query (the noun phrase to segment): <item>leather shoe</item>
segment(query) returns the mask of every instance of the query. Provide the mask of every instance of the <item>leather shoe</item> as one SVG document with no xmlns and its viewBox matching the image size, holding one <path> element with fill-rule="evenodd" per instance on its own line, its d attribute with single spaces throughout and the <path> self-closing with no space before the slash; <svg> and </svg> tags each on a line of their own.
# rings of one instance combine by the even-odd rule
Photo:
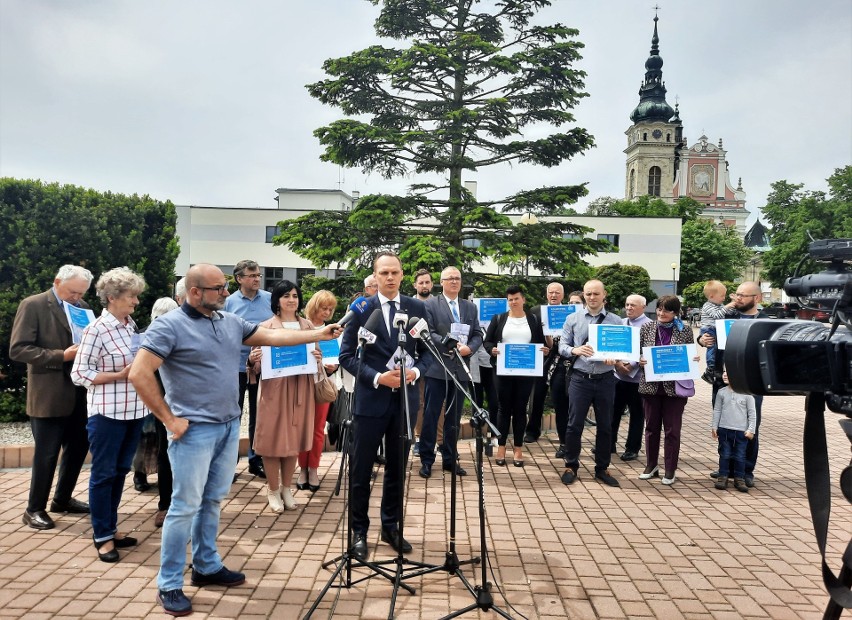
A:
<svg viewBox="0 0 852 620">
<path fill-rule="evenodd" d="M 128 536 L 124 536 L 121 538 L 113 538 L 114 545 L 116 549 L 132 547 L 138 545 L 138 540 L 134 537 Z"/>
<path fill-rule="evenodd" d="M 431 468 L 433 467 L 427 464 L 423 464 L 419 471 L 419 475 L 423 478 L 427 479 L 431 477 L 432 473 Z"/>
<path fill-rule="evenodd" d="M 381 454 L 377 454 L 375 458 L 375 463 L 381 465 L 386 465 L 387 460 L 385 456 Z"/>
<path fill-rule="evenodd" d="M 51 501 L 50 512 L 64 512 L 78 514 L 90 514 L 90 509 L 89 504 L 80 501 L 73 498 L 71 498 L 67 504 L 61 504 L 55 501 Z"/>
<path fill-rule="evenodd" d="M 106 563 L 116 563 L 119 559 L 119 555 L 113 538 L 98 542 L 93 542 L 100 560 Z M 113 547 L 111 550 L 101 553 L 100 548 L 105 545 L 109 542 L 113 542 Z"/>
<path fill-rule="evenodd" d="M 619 481 L 615 478 L 609 474 L 608 470 L 598 470 L 595 474 L 595 479 L 604 484 L 608 486 L 615 487 L 619 487 L 620 485 Z"/>
<path fill-rule="evenodd" d="M 261 479 L 266 479 L 266 473 L 263 464 L 259 462 L 249 462 L 248 472 Z"/>
<path fill-rule="evenodd" d="M 566 452 L 566 448 L 564 444 L 560 444 L 555 454 L 555 458 L 565 458 Z"/>
<path fill-rule="evenodd" d="M 54 528 L 55 524 L 51 517 L 44 511 L 25 511 L 22 519 L 23 523 L 34 529 L 41 530 L 46 530 Z"/>
<path fill-rule="evenodd" d="M 561 481 L 566 485 L 572 484 L 577 478 L 577 471 L 571 468 L 567 468 L 561 477 Z"/>
<path fill-rule="evenodd" d="M 412 547 L 410 543 L 400 536 L 399 530 L 389 531 L 382 527 L 381 536 L 381 540 L 388 543 L 395 550 L 399 552 L 401 546 L 401 551 L 404 553 L 409 553 L 412 551 Z"/>
<path fill-rule="evenodd" d="M 365 562 L 367 555 L 367 548 L 366 535 L 358 533 L 353 533 L 353 537 L 349 552 L 353 558 L 361 562 Z"/>
<path fill-rule="evenodd" d="M 463 476 L 467 475 L 467 471 L 458 464 L 456 464 L 456 476 Z M 442 466 L 443 471 L 452 472 L 452 463 L 443 463 Z"/>
<path fill-rule="evenodd" d="M 538 441 L 538 438 L 530 434 L 525 434 L 523 440 L 524 444 L 534 443 Z"/>
<path fill-rule="evenodd" d="M 636 452 L 630 451 L 626 451 L 620 456 L 621 460 L 626 461 L 636 460 L 638 457 L 638 453 Z"/>
</svg>

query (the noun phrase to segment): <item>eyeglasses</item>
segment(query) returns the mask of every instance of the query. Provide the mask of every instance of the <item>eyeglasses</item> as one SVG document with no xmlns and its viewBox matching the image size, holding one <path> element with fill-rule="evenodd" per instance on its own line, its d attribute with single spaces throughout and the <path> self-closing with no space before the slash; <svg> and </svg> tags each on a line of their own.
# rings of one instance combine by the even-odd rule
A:
<svg viewBox="0 0 852 620">
<path fill-rule="evenodd" d="M 740 298 L 751 297 L 755 297 L 758 295 L 756 294 L 746 294 L 738 293 L 738 292 L 734 294 L 734 296 Z"/>
<path fill-rule="evenodd" d="M 461 277 L 448 277 L 446 278 L 442 278 L 441 282 L 461 282 Z"/>
<path fill-rule="evenodd" d="M 238 277 L 247 278 L 258 279 L 262 278 L 260 273 L 255 273 L 257 274 L 238 274 Z"/>
<path fill-rule="evenodd" d="M 215 287 L 201 287 L 203 286 L 195 287 L 203 291 L 216 291 L 220 296 L 226 292 L 227 292 L 228 286 L 227 284 L 225 284 Z"/>
</svg>

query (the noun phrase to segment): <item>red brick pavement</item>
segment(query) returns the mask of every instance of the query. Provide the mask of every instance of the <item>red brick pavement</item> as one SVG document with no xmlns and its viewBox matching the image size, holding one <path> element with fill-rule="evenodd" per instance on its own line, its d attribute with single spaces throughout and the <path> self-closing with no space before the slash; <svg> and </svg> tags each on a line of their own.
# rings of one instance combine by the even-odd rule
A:
<svg viewBox="0 0 852 620">
<path fill-rule="evenodd" d="M 826 603 L 802 474 L 803 397 L 774 397 L 765 399 L 756 487 L 748 494 L 716 491 L 708 474 L 716 465 L 715 445 L 709 434 L 709 389 L 702 384 L 686 409 L 679 476 L 673 487 L 636 479 L 645 463 L 614 461 L 612 470 L 622 483 L 621 489 L 610 489 L 593 481 L 592 429 L 586 429 L 579 481 L 570 487 L 562 486 L 550 434 L 531 447 L 524 468 L 485 466 L 487 529 L 495 603 L 516 618 L 818 618 Z M 29 469 L 0 469 L 0 616 L 4 618 L 117 618 L 166 617 L 155 602 L 160 534 L 152 525 L 157 502 L 154 492 L 138 494 L 129 483 L 120 511 L 120 528 L 133 530 L 142 543 L 115 564 L 100 563 L 92 546 L 88 518 L 56 514 L 57 529 L 37 533 L 21 524 L 29 481 Z M 223 506 L 219 546 L 228 567 L 247 572 L 247 585 L 232 589 L 186 587 L 198 618 L 297 618 L 306 612 L 331 573 L 320 564 L 341 552 L 342 499 L 331 494 L 340 454 L 326 453 L 322 462 L 323 488 L 312 497 L 298 491 L 299 510 L 275 517 L 266 506 L 264 486 L 240 465 L 240 477 Z M 427 482 L 416 476 L 416 462 L 408 484 L 406 536 L 415 547 L 411 559 L 442 565 L 446 548 L 450 479 L 437 473 Z M 442 572 L 411 579 L 416 594 L 399 593 L 396 617 L 434 619 L 474 602 L 457 578 Z M 330 591 L 314 617 L 357 618 L 387 618 L 392 587 L 385 579 L 375 578 L 346 589 Z M 852 510 L 839 493 L 836 478 L 849 461 L 850 445 L 836 422 L 838 415 L 828 412 L 827 423 L 834 489 L 830 563 L 834 568 L 852 532 Z M 476 485 L 473 476 L 464 477 L 459 493 L 457 551 L 461 560 L 479 553 Z M 378 541 L 378 527 L 374 525 L 369 539 L 371 558 L 391 559 L 391 547 Z M 465 467 L 472 471 L 473 443 L 467 440 L 459 445 Z M 77 496 L 85 500 L 88 469 L 81 476 Z M 374 523 L 378 523 L 378 495 L 370 502 Z M 467 567 L 464 575 L 478 584 L 480 572 Z M 497 614 L 477 611 L 464 617 L 493 617 Z"/>
</svg>

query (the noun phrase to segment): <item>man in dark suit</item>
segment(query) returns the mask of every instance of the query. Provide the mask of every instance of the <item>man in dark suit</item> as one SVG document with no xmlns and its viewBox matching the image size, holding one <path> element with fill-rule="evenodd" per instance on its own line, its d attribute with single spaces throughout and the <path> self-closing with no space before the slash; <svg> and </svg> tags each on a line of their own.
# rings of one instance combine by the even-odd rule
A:
<svg viewBox="0 0 852 620">
<path fill-rule="evenodd" d="M 378 285 L 378 293 L 370 298 L 366 310 L 346 325 L 340 355 L 341 365 L 357 379 L 353 425 L 353 444 L 350 498 L 352 514 L 351 524 L 353 533 L 350 551 L 355 560 L 365 561 L 367 554 L 366 538 L 369 525 L 368 513 L 372 464 L 378 447 L 383 437 L 387 437 L 387 451 L 381 507 L 382 539 L 398 551 L 411 552 L 411 546 L 400 534 L 398 527 L 404 481 L 404 469 L 409 447 L 400 440 L 404 423 L 400 416 L 401 380 L 399 369 L 391 370 L 398 347 L 398 329 L 394 327 L 393 320 L 396 314 L 403 313 L 411 317 L 426 318 L 424 303 L 399 293 L 403 272 L 399 256 L 385 251 L 374 259 L 374 272 Z M 424 345 L 417 339 L 407 336 L 404 349 L 410 357 L 410 366 L 405 371 L 404 389 L 408 399 L 410 424 L 418 408 L 419 394 L 415 382 L 426 372 L 432 360 L 423 355 Z M 364 326 L 376 337 L 374 342 L 364 344 L 361 363 L 357 358 L 359 331 Z"/>
<path fill-rule="evenodd" d="M 432 298 L 426 303 L 427 317 L 431 332 L 431 337 L 438 350 L 446 353 L 443 359 L 448 368 L 460 382 L 467 383 L 469 377 L 455 354 L 446 350 L 441 340 L 449 333 L 455 341 L 454 347 L 466 361 L 482 345 L 482 334 L 480 329 L 475 304 L 458 298 L 462 285 L 461 272 L 456 267 L 447 267 L 442 271 L 440 280 L 444 294 Z M 443 471 L 451 471 L 455 464 L 457 475 L 467 475 L 459 463 L 456 445 L 464 398 L 438 362 L 434 361 L 426 372 L 425 405 L 423 425 L 420 440 L 421 477 L 429 479 L 435 459 L 435 442 L 441 409 L 446 404 L 443 429 L 443 442 L 440 447 Z"/>
<path fill-rule="evenodd" d="M 62 305 L 69 304 L 88 309 L 82 298 L 91 284 L 92 276 L 90 270 L 74 265 L 64 265 L 58 272 L 51 290 L 27 298 L 20 303 L 13 324 L 10 341 L 10 359 L 27 364 L 27 409 L 35 444 L 28 506 L 23 516 L 23 523 L 34 529 L 45 530 L 56 526 L 46 510 L 57 462 L 61 467 L 50 508 L 51 512 L 89 513 L 89 505 L 71 497 L 88 450 L 86 390 L 71 383 L 70 372 L 78 345 L 73 343 L 72 332 Z M 63 457 L 59 463 L 60 448 Z"/>
</svg>

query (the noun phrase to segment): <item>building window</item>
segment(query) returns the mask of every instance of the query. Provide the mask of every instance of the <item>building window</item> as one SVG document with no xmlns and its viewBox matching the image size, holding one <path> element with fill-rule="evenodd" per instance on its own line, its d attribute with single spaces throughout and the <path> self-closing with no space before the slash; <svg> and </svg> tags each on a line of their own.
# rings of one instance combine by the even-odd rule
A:
<svg viewBox="0 0 852 620">
<path fill-rule="evenodd" d="M 465 238 L 462 243 L 463 247 L 469 248 L 473 248 L 473 249 L 481 247 L 482 243 L 481 239 L 473 238 Z"/>
<path fill-rule="evenodd" d="M 648 180 L 648 195 L 660 197 L 661 192 L 661 169 L 657 166 L 652 166 L 649 171 Z"/>
<path fill-rule="evenodd" d="M 641 135 L 643 136 L 642 139 L 643 141 L 647 141 L 648 137 L 647 139 L 648 134 L 646 132 Z"/>
<path fill-rule="evenodd" d="M 303 278 L 307 275 L 316 275 L 316 270 L 312 268 L 296 268 L 296 284 L 300 287 L 302 287 Z"/>
<path fill-rule="evenodd" d="M 273 243 L 273 237 L 278 235 L 280 231 L 278 226 L 266 226 L 266 232 L 265 243 Z"/>
<path fill-rule="evenodd" d="M 563 233 L 561 238 L 568 240 L 576 240 L 583 239 L 584 235 L 576 233 Z"/>
<path fill-rule="evenodd" d="M 596 238 L 600 241 L 607 241 L 612 245 L 617 248 L 619 247 L 619 234 L 598 234 Z"/>
<path fill-rule="evenodd" d="M 666 135 L 666 140 L 667 142 L 671 142 L 671 135 L 672 134 L 668 133 Z"/>
<path fill-rule="evenodd" d="M 279 267 L 266 267 L 264 270 L 264 275 L 265 289 L 271 292 L 275 285 L 283 279 L 283 268 Z"/>
<path fill-rule="evenodd" d="M 633 199 L 635 195 L 635 169 L 631 169 L 629 178 L 629 182 L 628 199 Z"/>
</svg>

